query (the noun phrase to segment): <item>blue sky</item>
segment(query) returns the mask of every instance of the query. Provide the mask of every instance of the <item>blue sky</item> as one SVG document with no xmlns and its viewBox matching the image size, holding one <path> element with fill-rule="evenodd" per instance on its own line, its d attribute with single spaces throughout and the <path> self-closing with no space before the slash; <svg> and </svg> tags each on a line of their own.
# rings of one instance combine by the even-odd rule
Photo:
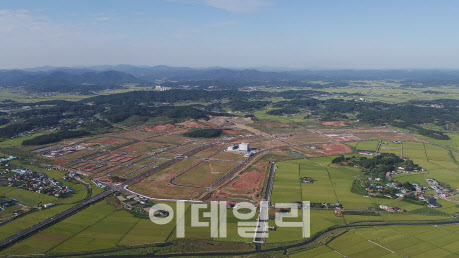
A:
<svg viewBox="0 0 459 258">
<path fill-rule="evenodd" d="M 2 0 L 0 6 L 0 68 L 20 68 L 46 65 L 63 66 L 117 64 L 186 66 L 197 67 L 219 66 L 230 67 L 255 67 L 262 66 L 304 68 L 351 68 L 360 69 L 383 68 L 459 68 L 459 1 L 451 0 L 424 1 L 418 0 L 211 0 L 67 0 Z"/>
</svg>

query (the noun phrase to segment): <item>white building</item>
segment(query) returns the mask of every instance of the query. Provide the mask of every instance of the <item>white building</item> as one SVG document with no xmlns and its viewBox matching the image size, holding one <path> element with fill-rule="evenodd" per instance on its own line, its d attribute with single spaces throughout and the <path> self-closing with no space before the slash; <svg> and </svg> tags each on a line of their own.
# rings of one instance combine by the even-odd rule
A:
<svg viewBox="0 0 459 258">
<path fill-rule="evenodd" d="M 156 86 L 155 89 L 157 91 L 166 91 L 171 89 L 171 87 Z"/>
<path fill-rule="evenodd" d="M 237 149 L 237 146 L 234 144 L 230 145 L 227 149 L 229 151 L 233 151 Z"/>
<path fill-rule="evenodd" d="M 240 143 L 239 146 L 239 150 L 242 151 L 249 152 L 250 150 L 249 144 L 247 143 Z"/>
</svg>

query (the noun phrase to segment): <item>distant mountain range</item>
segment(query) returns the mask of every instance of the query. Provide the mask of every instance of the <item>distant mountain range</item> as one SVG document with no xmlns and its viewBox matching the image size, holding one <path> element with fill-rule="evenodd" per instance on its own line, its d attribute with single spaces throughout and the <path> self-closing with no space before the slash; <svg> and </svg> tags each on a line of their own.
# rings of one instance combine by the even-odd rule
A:
<svg viewBox="0 0 459 258">
<path fill-rule="evenodd" d="M 101 66 L 75 67 L 52 67 L 48 66 L 17 70 L 0 70 L 0 86 L 24 86 L 30 89 L 37 87 L 47 86 L 86 85 L 120 85 L 128 83 L 151 83 L 158 80 L 167 81 L 196 81 L 203 80 L 226 81 L 323 81 L 330 82 L 356 80 L 400 80 L 407 84 L 440 85 L 450 84 L 459 85 L 459 71 L 455 70 L 297 70 L 283 71 L 279 68 L 275 71 L 271 71 L 267 68 L 261 70 L 253 69 L 232 69 L 216 67 L 205 68 L 171 67 L 163 65 L 156 66 L 108 65 Z"/>
<path fill-rule="evenodd" d="M 0 85 L 5 86 L 22 86 L 45 85 L 92 84 L 122 84 L 136 82 L 140 81 L 135 77 L 127 73 L 116 71 L 104 71 L 100 72 L 82 69 L 59 69 L 55 70 L 36 72 L 32 72 L 21 70 L 8 70 L 0 71 Z"/>
</svg>

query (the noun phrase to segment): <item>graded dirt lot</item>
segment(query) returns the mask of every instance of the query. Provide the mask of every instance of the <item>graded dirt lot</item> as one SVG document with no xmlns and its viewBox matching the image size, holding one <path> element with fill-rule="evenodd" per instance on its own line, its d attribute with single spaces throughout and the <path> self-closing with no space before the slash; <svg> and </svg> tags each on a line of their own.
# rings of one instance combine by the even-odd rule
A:
<svg viewBox="0 0 459 258">
<path fill-rule="evenodd" d="M 178 184 L 193 186 L 204 187 L 208 187 L 210 186 L 219 179 L 226 175 L 229 172 L 239 164 L 235 162 L 213 161 L 206 161 L 176 179 L 174 182 Z"/>
<path fill-rule="evenodd" d="M 194 198 L 204 191 L 200 189 L 172 186 L 169 182 L 172 178 L 200 162 L 200 160 L 192 159 L 184 159 L 162 170 L 157 172 L 138 183 L 130 187 L 130 189 L 147 196 L 158 198 L 185 199 Z"/>
<path fill-rule="evenodd" d="M 192 139 L 179 136 L 166 135 L 162 135 L 162 136 L 155 137 L 151 139 L 146 140 L 150 142 L 156 142 L 171 145 L 184 144 L 189 142 L 196 141 Z"/>
<path fill-rule="evenodd" d="M 317 134 L 313 133 L 308 133 L 310 134 L 297 134 L 286 136 L 278 137 L 281 139 L 287 142 L 297 145 L 302 145 L 311 143 L 326 142 L 331 140 L 330 138 L 324 135 Z"/>
<path fill-rule="evenodd" d="M 343 144 L 335 143 L 333 144 L 319 144 L 317 145 L 320 149 L 325 155 L 336 155 L 352 153 L 352 148 L 351 150 L 350 146 Z"/>
<path fill-rule="evenodd" d="M 144 142 L 135 143 L 119 149 L 117 151 L 121 152 L 138 153 L 147 153 L 157 151 L 158 149 L 167 147 L 169 146 L 162 143 L 148 141 L 144 141 Z"/>
<path fill-rule="evenodd" d="M 283 146 L 287 146 L 287 144 L 285 143 L 272 138 L 266 137 L 252 137 L 254 138 L 250 138 L 238 140 L 231 142 L 237 145 L 241 143 L 248 143 L 250 144 L 250 148 L 267 149 Z"/>
<path fill-rule="evenodd" d="M 214 156 L 213 159 L 220 160 L 227 160 L 238 161 L 242 161 L 246 159 L 242 154 L 239 154 L 234 152 L 228 151 L 224 151 Z"/>
<path fill-rule="evenodd" d="M 215 146 L 208 148 L 205 149 L 199 152 L 192 156 L 194 158 L 207 158 L 216 154 L 226 149 L 226 145 L 222 145 L 224 146 Z"/>
<path fill-rule="evenodd" d="M 260 160 L 255 163 L 247 168 L 243 173 L 233 179 L 222 191 L 228 190 L 232 194 L 241 194 L 251 198 L 256 199 L 261 192 L 263 187 L 264 181 L 269 165 L 269 160 Z"/>
</svg>

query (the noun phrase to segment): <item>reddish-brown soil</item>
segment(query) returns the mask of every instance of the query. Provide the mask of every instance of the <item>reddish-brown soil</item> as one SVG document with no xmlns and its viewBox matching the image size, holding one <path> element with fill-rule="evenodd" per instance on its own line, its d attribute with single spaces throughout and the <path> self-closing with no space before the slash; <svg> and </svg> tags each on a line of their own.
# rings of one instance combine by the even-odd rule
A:
<svg viewBox="0 0 459 258">
<path fill-rule="evenodd" d="M 264 179 L 264 173 L 259 171 L 250 171 L 252 172 L 247 172 L 242 174 L 236 181 L 229 186 L 230 189 L 238 190 L 241 191 L 253 189 L 257 187 L 260 183 L 260 182 L 263 183 Z"/>
<path fill-rule="evenodd" d="M 323 122 L 322 125 L 331 126 L 339 127 L 343 127 L 347 126 L 346 122 L 342 121 L 331 121 L 329 122 Z"/>
<path fill-rule="evenodd" d="M 168 130 L 175 128 L 175 126 L 171 124 L 167 124 L 163 125 L 159 125 L 154 127 L 146 128 L 143 130 L 157 133 L 162 133 Z"/>
<path fill-rule="evenodd" d="M 318 146 L 320 147 L 322 152 L 327 155 L 338 155 L 343 154 L 352 153 L 352 152 L 351 148 L 347 145 L 343 144 L 319 144 Z"/>
<path fill-rule="evenodd" d="M 232 135 L 233 134 L 237 135 L 244 134 L 242 131 L 234 130 L 223 130 L 223 133 Z"/>
</svg>

